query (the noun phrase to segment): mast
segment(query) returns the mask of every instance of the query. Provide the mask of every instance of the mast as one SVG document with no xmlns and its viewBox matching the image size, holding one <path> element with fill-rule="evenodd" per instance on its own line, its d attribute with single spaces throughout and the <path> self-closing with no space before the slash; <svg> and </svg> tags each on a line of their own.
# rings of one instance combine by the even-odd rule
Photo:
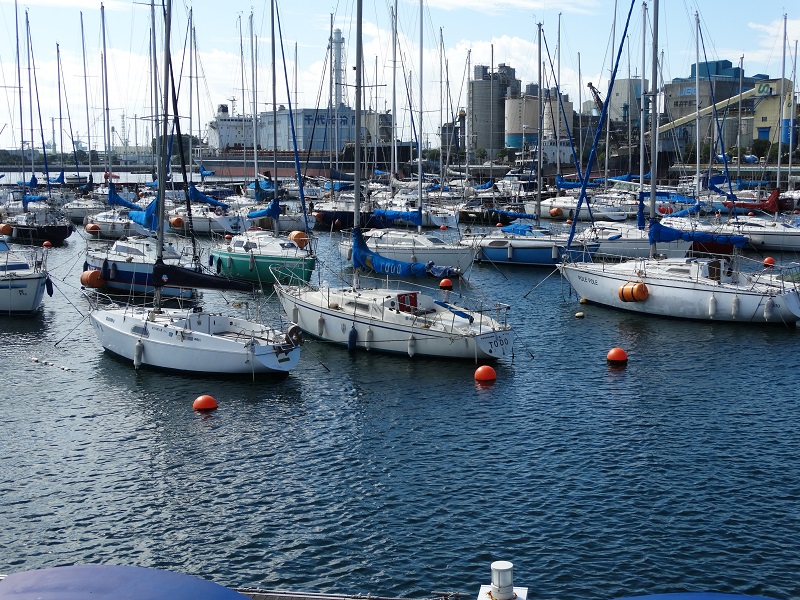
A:
<svg viewBox="0 0 800 600">
<path fill-rule="evenodd" d="M 422 203 L 423 181 L 422 150 L 423 128 L 423 34 L 423 4 L 424 0 L 420 0 L 419 9 L 420 10 L 419 17 L 420 24 L 419 35 L 419 113 L 418 136 L 418 201 L 420 208 Z"/>
<path fill-rule="evenodd" d="M 87 131 L 87 149 L 89 164 L 89 173 L 88 182 L 92 183 L 92 167 L 91 144 L 91 137 L 90 130 L 91 126 L 89 114 L 88 84 L 87 81 L 86 56 L 83 17 L 83 12 L 80 13 L 81 33 L 82 54 L 83 62 L 84 84 L 85 103 Z"/>
<path fill-rule="evenodd" d="M 189 86 L 189 125 L 188 129 L 189 135 L 188 145 L 189 151 L 189 182 L 193 184 L 193 160 L 192 127 L 193 123 L 192 119 L 193 95 L 193 73 L 193 48 L 194 44 L 193 11 L 190 7 L 188 16 L 189 24 Z"/>
<path fill-rule="evenodd" d="M 791 182 L 792 162 L 792 158 L 794 147 L 794 124 L 795 106 L 796 82 L 797 74 L 796 70 L 797 64 L 797 40 L 795 40 L 795 48 L 792 72 L 792 90 L 790 106 L 789 141 L 788 174 L 787 184 Z"/>
<path fill-rule="evenodd" d="M 61 76 L 60 48 L 58 43 L 56 43 L 57 57 L 57 77 L 59 100 L 59 146 L 60 161 L 61 171 L 64 172 L 63 131 L 62 99 Z M 53 141 L 55 144 L 55 139 Z"/>
<path fill-rule="evenodd" d="M 22 180 L 24 185 L 26 181 L 26 165 L 24 149 L 24 127 L 23 104 L 23 98 L 21 74 L 21 60 L 19 44 L 19 26 L 17 0 L 15 0 L 15 20 L 16 42 L 16 58 L 17 76 L 20 122 L 20 139 L 22 155 Z"/>
<path fill-rule="evenodd" d="M 700 189 L 700 175 L 701 167 L 700 162 L 701 146 L 700 125 L 701 127 L 700 111 L 699 88 L 700 83 L 699 76 L 699 71 L 700 67 L 699 60 L 699 39 L 700 33 L 699 14 L 695 11 L 695 56 L 696 60 L 695 69 L 695 105 L 696 149 L 695 195 L 698 196 Z M 713 157 L 714 149 L 710 147 L 710 151 Z M 714 117 L 712 112 L 712 122 Z"/>
<path fill-rule="evenodd" d="M 276 77 L 277 64 L 276 59 L 275 13 L 275 0 L 271 0 L 270 8 L 271 12 L 271 39 L 272 79 L 272 85 L 273 91 L 272 98 L 273 112 L 272 110 L 273 123 L 273 198 L 277 198 L 278 191 L 277 186 L 278 179 L 277 162 L 277 99 L 276 92 L 277 88 Z M 274 223 L 275 234 L 279 233 L 278 219 L 273 219 Z M 297 95 L 295 95 L 295 103 L 297 100 Z M 295 59 L 295 67 L 297 62 Z"/>
<path fill-rule="evenodd" d="M 579 159 L 578 164 L 582 167 L 584 144 L 582 129 L 582 87 L 583 89 L 582 81 L 581 60 L 580 51 L 577 55 L 578 73 L 578 121 L 579 153 Z"/>
<path fill-rule="evenodd" d="M 105 121 L 106 151 L 106 171 L 108 174 L 108 183 L 111 183 L 113 171 L 112 172 L 111 157 L 113 142 L 111 135 L 110 114 L 108 84 L 107 57 L 105 20 L 103 3 L 101 5 L 102 34 L 103 54 L 103 88 Z"/>
<path fill-rule="evenodd" d="M 256 78 L 255 73 L 256 69 L 255 60 L 255 53 L 253 27 L 253 14 L 251 10 L 249 21 L 250 44 L 251 64 L 252 107 L 253 149 L 253 157 L 255 184 L 256 188 L 260 185 L 258 179 L 258 171 L 257 142 L 258 138 L 257 119 L 257 107 Z M 273 90 L 274 88 L 274 79 L 273 81 Z"/>
<path fill-rule="evenodd" d="M 166 8 L 164 42 L 164 70 L 163 93 L 163 115 L 160 158 L 158 164 L 157 211 L 158 215 L 157 222 L 158 226 L 157 233 L 157 255 L 156 263 L 163 263 L 164 235 L 164 229 L 163 225 L 165 210 L 166 166 L 169 125 L 170 77 L 171 62 L 170 45 L 171 23 L 171 0 L 165 0 Z M 160 310 L 160 287 L 157 287 L 154 302 L 154 312 Z"/>
<path fill-rule="evenodd" d="M 159 112 L 158 87 L 158 71 L 156 31 L 155 6 L 154 0 L 151 0 L 151 37 L 150 44 L 151 62 L 152 100 L 153 104 L 152 115 L 153 122 L 152 133 L 154 140 L 158 140 L 159 122 L 158 116 Z M 153 143 L 152 148 L 153 167 L 157 170 L 158 166 L 158 159 L 157 155 L 160 145 Z"/>
<path fill-rule="evenodd" d="M 337 125 L 333 121 L 333 114 L 332 107 L 334 95 L 333 48 L 333 15 L 331 12 L 330 17 L 329 55 L 330 66 L 329 67 L 329 90 L 328 115 L 326 135 L 329 151 L 329 168 L 333 165 L 334 161 L 333 153 L 335 145 L 333 133 L 331 131 L 331 124 Z"/>
<path fill-rule="evenodd" d="M 356 0 L 356 47 L 355 90 L 355 121 L 356 125 L 354 139 L 355 144 L 354 151 L 354 171 L 353 175 L 354 187 L 354 235 L 360 232 L 360 225 L 361 175 L 360 171 L 361 149 L 361 116 L 362 108 L 361 97 L 362 75 L 362 34 L 363 0 Z M 353 284 L 354 288 L 358 286 L 358 269 L 353 269 Z"/>
<path fill-rule="evenodd" d="M 541 214 L 541 203 L 542 173 L 543 160 L 542 156 L 543 152 L 542 144 L 543 126 L 543 109 L 542 76 L 542 23 L 537 23 L 538 39 L 538 86 L 537 119 L 538 123 L 537 128 L 537 177 L 536 210 L 535 212 L 537 224 L 540 224 Z"/>
<path fill-rule="evenodd" d="M 557 70 L 556 93 L 557 91 L 556 106 L 558 107 L 561 98 L 560 81 L 560 56 L 561 46 L 560 42 L 561 30 L 561 14 L 559 11 L 557 26 L 557 43 L 556 47 L 557 63 Z M 561 172 L 560 147 L 561 117 L 559 115 L 556 119 L 556 157 L 557 167 L 556 172 L 560 174 Z"/>
<path fill-rule="evenodd" d="M 391 15 L 392 19 L 392 130 L 392 142 L 391 153 L 392 151 L 390 182 L 395 178 L 398 170 L 396 123 L 397 111 L 396 95 L 397 49 L 397 18 L 398 0 L 395 0 Z M 392 196 L 395 196 L 395 189 L 392 184 L 391 189 Z"/>
<path fill-rule="evenodd" d="M 651 132 L 651 175 L 650 198 L 650 218 L 655 220 L 656 212 L 656 187 L 657 171 L 658 135 L 658 103 L 657 99 L 658 63 L 658 18 L 659 14 L 658 5 L 659 0 L 653 0 L 653 41 L 652 64 L 651 76 L 654 87 L 652 91 Z M 651 254 L 651 259 L 655 254 L 655 244 L 651 244 L 650 248 Z"/>
<path fill-rule="evenodd" d="M 646 116 L 646 102 L 647 96 L 645 90 L 646 82 L 645 78 L 646 64 L 646 46 L 647 4 L 643 1 L 642 8 L 642 48 L 640 86 L 640 120 L 639 131 L 640 167 L 639 171 L 640 175 L 639 184 L 639 202 L 641 202 L 641 196 L 644 190 L 645 168 L 645 140 Z"/>
<path fill-rule="evenodd" d="M 781 178 L 782 138 L 782 131 L 784 120 L 785 90 L 785 65 L 786 45 L 787 37 L 786 33 L 787 21 L 787 16 L 784 12 L 783 21 L 782 50 L 782 70 L 781 81 L 780 104 L 778 135 L 778 156 L 776 174 L 776 188 L 780 189 Z"/>
<path fill-rule="evenodd" d="M 35 147 L 33 101 L 32 68 L 31 46 L 29 20 L 28 16 L 28 12 L 26 9 L 25 15 L 26 45 L 28 81 L 29 95 L 29 108 L 31 143 L 31 160 L 32 176 L 35 172 Z"/>
<path fill-rule="evenodd" d="M 606 127 L 605 154 L 604 161 L 604 188 L 607 188 L 609 162 L 610 144 L 611 114 L 610 109 L 607 116 Z M 610 69 L 613 73 L 615 59 L 614 55 L 615 43 L 616 21 L 617 17 L 617 0 L 615 0 L 614 5 L 612 26 L 611 33 L 611 45 L 612 51 L 610 54 Z M 608 96 L 610 99 L 612 92 L 612 88 L 609 86 L 608 92 Z"/>
<path fill-rule="evenodd" d="M 744 56 L 741 56 L 739 63 L 739 87 L 737 127 L 737 157 L 738 155 L 737 164 L 737 180 L 741 180 L 741 163 L 742 159 L 741 150 L 741 126 L 742 104 L 743 78 L 743 62 Z"/>
</svg>

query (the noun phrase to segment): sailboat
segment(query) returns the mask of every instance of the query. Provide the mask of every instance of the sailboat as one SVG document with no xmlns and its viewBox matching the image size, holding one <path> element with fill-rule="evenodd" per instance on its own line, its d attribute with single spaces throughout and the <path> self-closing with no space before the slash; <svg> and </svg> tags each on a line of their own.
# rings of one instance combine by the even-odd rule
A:
<svg viewBox="0 0 800 600">
<path fill-rule="evenodd" d="M 46 248 L 41 255 L 37 249 L 35 256 L 28 258 L 19 251 L 12 251 L 5 241 L 0 240 L 0 315 L 32 314 L 40 307 L 46 288 L 51 297 L 53 288 L 46 269 Z"/>
<path fill-rule="evenodd" d="M 276 284 L 275 288 L 284 310 L 303 330 L 321 339 L 346 346 L 351 350 L 358 348 L 374 351 L 419 356 L 481 360 L 501 358 L 512 354 L 513 330 L 506 320 L 508 306 L 501 304 L 482 306 L 453 293 L 450 279 L 442 279 L 439 296 L 412 288 L 393 289 L 388 287 L 366 288 L 359 285 L 359 266 L 365 266 L 377 272 L 400 274 L 411 272 L 413 265 L 390 260 L 373 253 L 366 246 L 357 217 L 360 213 L 361 186 L 360 179 L 361 139 L 360 128 L 356 128 L 355 143 L 354 203 L 353 254 L 354 273 L 351 287 Z M 361 115 L 362 47 L 362 0 L 357 0 L 356 35 L 356 96 L 355 118 L 358 123 Z"/>
<path fill-rule="evenodd" d="M 684 232 L 663 225 L 652 218 L 655 214 L 655 176 L 651 180 L 650 206 L 651 220 L 649 232 L 651 257 L 614 263 L 572 262 L 560 265 L 559 269 L 570 285 L 582 299 L 614 308 L 651 315 L 713 321 L 732 321 L 759 324 L 793 324 L 800 320 L 800 266 L 794 264 L 787 268 L 781 268 L 766 260 L 761 269 L 743 270 L 743 258 L 735 255 L 731 258 L 658 258 L 656 250 L 659 242 L 695 239 L 699 236 L 712 237 L 712 233 Z M 658 81 L 657 62 L 658 0 L 654 1 L 653 37 L 653 81 Z M 594 159 L 598 134 L 607 112 L 606 100 L 590 156 L 588 172 Z M 657 126 L 655 118 L 651 140 L 653 163 L 657 156 Z M 744 236 L 729 236 L 725 241 L 741 248 L 748 242 Z M 581 196 L 585 195 L 586 174 Z M 612 85 L 616 70 L 616 65 L 611 77 Z M 714 236 L 717 243 L 724 236 Z M 654 163 L 651 173 L 658 171 Z"/>
<path fill-rule="evenodd" d="M 158 368 L 209 375 L 250 374 L 286 374 L 298 363 L 302 336 L 299 328 L 295 327 L 285 331 L 235 316 L 208 312 L 201 307 L 170 309 L 162 307 L 160 288 L 164 285 L 245 290 L 250 286 L 163 263 L 164 230 L 160 225 L 157 229 L 157 256 L 153 271 L 153 283 L 156 287 L 153 306 L 102 306 L 96 302 L 90 314 L 91 323 L 102 346 L 108 351 L 133 361 L 136 369 L 143 365 Z M 177 108 L 177 99 L 171 87 L 171 69 L 170 48 L 171 0 L 166 1 L 164 76 L 164 114 L 159 165 L 159 181 L 156 212 L 158 225 L 163 223 L 167 147 L 169 127 L 169 101 Z M 180 147 L 180 126 L 176 115 L 175 126 Z"/>
</svg>

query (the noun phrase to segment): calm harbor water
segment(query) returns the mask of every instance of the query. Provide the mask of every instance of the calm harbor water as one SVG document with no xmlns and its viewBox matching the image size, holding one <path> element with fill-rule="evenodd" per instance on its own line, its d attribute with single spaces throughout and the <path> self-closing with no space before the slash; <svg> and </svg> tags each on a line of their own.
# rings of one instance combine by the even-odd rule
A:
<svg viewBox="0 0 800 600">
<path fill-rule="evenodd" d="M 109 563 L 159 567 L 199 575 L 227 585 L 417 597 L 442 589 L 474 594 L 489 581 L 489 562 L 503 558 L 515 563 L 515 585 L 529 587 L 529 598 L 604 598 L 669 591 L 708 590 L 800 598 L 800 456 L 800 426 L 796 358 L 800 331 L 652 319 L 579 304 L 559 277 L 546 270 L 476 267 L 469 280 L 491 298 L 510 303 L 517 339 L 515 359 L 497 365 L 498 381 L 490 386 L 475 385 L 472 364 L 347 352 L 318 342 L 306 343 L 299 368 L 283 381 L 229 381 L 141 371 L 102 352 L 86 319 L 87 305 L 77 287 L 86 244 L 75 236 L 49 256 L 57 291 L 35 319 L 0 319 L 3 423 L 0 452 L 0 573 L 73 563 Z M 192 412 L 191 401 L 203 392 L 216 396 L 221 408 L 208 417 Z M 608 368 L 604 356 L 615 345 L 626 349 L 631 359 L 626 369 Z M 244 300 L 232 294 L 223 298 L 206 293 L 209 304 Z M 323 234 L 321 254 L 331 245 Z"/>
</svg>

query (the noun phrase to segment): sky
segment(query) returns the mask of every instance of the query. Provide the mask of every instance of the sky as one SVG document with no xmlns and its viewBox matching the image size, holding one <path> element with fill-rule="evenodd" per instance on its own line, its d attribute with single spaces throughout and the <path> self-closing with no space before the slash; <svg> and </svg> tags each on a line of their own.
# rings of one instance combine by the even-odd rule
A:
<svg viewBox="0 0 800 600">
<path fill-rule="evenodd" d="M 538 81 L 537 23 L 542 25 L 543 83 L 552 88 L 557 79 L 575 105 L 588 99 L 586 84 L 591 81 L 605 97 L 610 76 L 612 47 L 621 54 L 617 78 L 641 75 L 643 12 L 641 1 L 585 0 L 434 0 L 397 0 L 397 68 L 393 70 L 391 14 L 395 0 L 363 0 L 364 107 L 391 110 L 394 88 L 398 137 L 411 140 L 411 117 L 418 120 L 420 89 L 423 97 L 423 141 L 435 147 L 438 125 L 466 105 L 467 79 L 475 65 L 511 65 L 524 85 Z M 102 35 L 100 2 L 89 0 L 30 0 L 15 7 L 13 0 L 0 0 L 0 148 L 19 148 L 21 137 L 41 148 L 42 130 L 45 142 L 68 148 L 70 138 L 86 142 L 89 129 L 93 148 L 104 147 L 101 72 Z M 172 50 L 175 73 L 182 71 L 180 97 L 181 127 L 197 135 L 224 102 L 238 113 L 253 113 L 250 21 L 251 13 L 256 62 L 256 105 L 259 112 L 272 110 L 272 74 L 270 2 L 247 3 L 236 0 L 173 0 Z M 800 35 L 800 8 L 769 0 L 759 2 L 736 0 L 700 2 L 661 0 L 659 11 L 659 53 L 663 53 L 661 79 L 688 77 L 695 58 L 695 12 L 700 16 L 700 61 L 728 60 L 737 65 L 742 56 L 746 76 L 760 73 L 792 79 L 796 41 Z M 354 107 L 356 0 L 275 0 L 281 28 L 276 23 L 276 103 L 306 108 L 327 107 L 329 92 L 328 40 L 331 26 L 340 29 L 345 40 L 346 101 Z M 151 17 L 147 0 L 108 0 L 104 2 L 110 119 L 115 146 L 125 137 L 130 145 L 145 145 L 152 136 L 149 53 Z M 196 35 L 199 72 L 190 80 L 185 51 L 190 8 Z M 19 20 L 24 129 L 21 136 L 17 78 L 15 13 Z M 645 75 L 650 80 L 653 6 L 647 2 Z M 156 9 L 159 66 L 163 50 L 163 13 Z M 787 15 L 786 62 L 782 63 L 783 15 Z M 81 16 L 83 22 L 87 77 L 83 73 Z M 27 53 L 26 10 L 32 61 Z M 89 116 L 87 121 L 84 82 L 88 91 Z M 60 52 L 61 94 L 56 46 Z M 423 50 L 420 83 L 420 36 Z M 626 36 L 625 20 L 632 9 Z"/>
</svg>

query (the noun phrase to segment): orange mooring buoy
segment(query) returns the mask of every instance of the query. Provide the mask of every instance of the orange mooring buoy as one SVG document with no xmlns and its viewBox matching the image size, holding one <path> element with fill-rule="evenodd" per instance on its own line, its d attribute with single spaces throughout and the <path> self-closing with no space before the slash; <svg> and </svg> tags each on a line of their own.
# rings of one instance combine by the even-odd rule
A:
<svg viewBox="0 0 800 600">
<path fill-rule="evenodd" d="M 439 286 L 441 290 L 452 290 L 453 286 L 452 282 L 449 278 L 445 278 L 440 281 L 440 282 Z"/>
<path fill-rule="evenodd" d="M 446 224 L 441 224 L 439 228 L 441 231 L 445 231 L 448 228 Z"/>
<path fill-rule="evenodd" d="M 607 360 L 608 364 L 615 365 L 623 365 L 627 364 L 628 356 L 625 350 L 618 347 L 610 349 L 607 355 Z"/>
<path fill-rule="evenodd" d="M 193 409 L 196 411 L 212 411 L 217 409 L 218 407 L 217 401 L 210 395 L 201 395 L 194 400 L 193 405 Z"/>
<path fill-rule="evenodd" d="M 493 367 L 486 365 L 482 365 L 476 369 L 474 376 L 475 380 L 481 382 L 495 381 L 497 377 L 495 370 Z"/>
<path fill-rule="evenodd" d="M 764 259 L 763 264 L 765 268 L 770 268 L 774 267 L 775 263 L 775 261 L 773 257 L 767 257 Z"/>
<path fill-rule="evenodd" d="M 49 248 L 53 245 L 52 244 L 51 242 L 46 240 L 46 241 L 43 242 L 43 247 L 48 248 Z"/>
</svg>

